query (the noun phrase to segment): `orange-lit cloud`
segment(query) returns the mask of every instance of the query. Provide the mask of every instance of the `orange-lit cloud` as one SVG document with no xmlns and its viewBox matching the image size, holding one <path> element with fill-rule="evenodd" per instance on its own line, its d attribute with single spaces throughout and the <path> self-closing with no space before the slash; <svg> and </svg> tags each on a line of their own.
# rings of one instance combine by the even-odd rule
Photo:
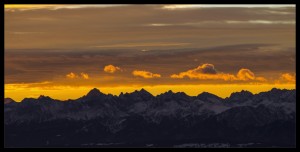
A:
<svg viewBox="0 0 300 152">
<path fill-rule="evenodd" d="M 6 4 L 5 6 L 4 4 L 5 10 L 9 10 L 16 9 L 24 11 L 25 10 L 45 9 L 51 10 L 64 9 L 72 9 L 89 8 L 104 8 L 108 7 L 125 6 L 123 5 L 108 5 L 110 4 L 102 5 L 72 5 L 74 4 L 66 5 L 61 5 L 63 4 L 55 5 L 44 5 L 36 4 L 32 5 L 28 4 Z"/>
<path fill-rule="evenodd" d="M 266 81 L 266 79 L 262 77 L 255 77 L 254 73 L 251 70 L 243 68 L 239 70 L 239 71 L 236 76 L 232 74 L 223 73 L 217 72 L 213 64 L 203 64 L 194 69 L 189 70 L 185 72 L 182 72 L 178 74 L 173 74 L 169 77 L 174 78 L 181 79 L 186 77 L 192 79 L 214 80 L 223 80 L 228 81 L 239 80 L 246 81 L 251 80 L 262 81 Z"/>
<path fill-rule="evenodd" d="M 70 79 L 75 79 L 73 78 L 79 77 L 74 73 L 72 72 L 66 75 L 66 77 Z"/>
<path fill-rule="evenodd" d="M 134 76 L 141 77 L 148 79 L 153 78 L 159 78 L 162 76 L 160 74 L 156 74 L 146 71 L 134 70 L 132 73 Z"/>
<path fill-rule="evenodd" d="M 236 79 L 237 80 L 247 81 L 250 80 L 262 81 L 266 81 L 268 80 L 263 77 L 256 77 L 254 73 L 250 70 L 248 69 L 242 68 L 242 70 L 241 68 L 237 74 Z"/>
<path fill-rule="evenodd" d="M 104 67 L 104 71 L 108 73 L 114 73 L 118 71 L 121 71 L 121 68 L 113 65 L 108 65 Z"/>
<path fill-rule="evenodd" d="M 255 76 L 253 72 L 248 69 L 244 69 L 244 67 L 242 70 L 241 68 L 237 74 L 237 78 L 239 78 L 241 80 L 254 80 L 255 78 Z"/>
<path fill-rule="evenodd" d="M 81 73 L 82 78 L 85 79 L 89 79 L 89 75 L 86 73 Z"/>
<path fill-rule="evenodd" d="M 281 78 L 288 81 L 293 82 L 295 82 L 296 81 L 295 76 L 296 75 L 292 75 L 288 73 L 285 73 L 281 75 Z"/>
<path fill-rule="evenodd" d="M 66 75 L 66 77 L 70 79 L 71 79 L 80 78 L 78 77 L 80 76 L 75 73 L 72 72 Z M 89 75 L 86 73 L 82 73 L 84 72 L 80 73 L 81 77 L 81 78 L 85 79 L 89 79 Z"/>
<path fill-rule="evenodd" d="M 275 83 L 295 83 L 296 82 L 296 78 L 295 74 L 285 73 L 281 74 L 281 75 L 278 80 L 275 80 Z"/>
<path fill-rule="evenodd" d="M 267 81 L 267 79 L 263 77 L 255 77 L 255 80 L 260 81 Z"/>
<path fill-rule="evenodd" d="M 60 6 L 58 5 L 19 5 L 11 4 L 7 4 L 3 6 L 6 8 L 4 9 L 18 9 L 25 10 L 29 9 L 27 10 L 34 9 L 38 9 L 49 8 L 57 6 Z"/>
<path fill-rule="evenodd" d="M 169 77 L 174 78 L 182 78 L 187 77 L 191 79 L 214 79 L 212 80 L 220 79 L 228 81 L 229 80 L 234 80 L 236 79 L 234 75 L 221 73 L 217 73 L 217 71 L 214 66 L 213 64 L 203 64 L 194 69 L 189 70 L 185 72 L 182 72 L 178 74 L 174 74 Z"/>
<path fill-rule="evenodd" d="M 53 82 L 47 81 L 43 81 L 43 82 L 27 83 L 19 83 L 9 84 L 5 84 L 5 91 L 9 91 L 18 90 L 25 88 L 25 89 L 44 86 L 49 86 L 53 85 Z"/>
</svg>

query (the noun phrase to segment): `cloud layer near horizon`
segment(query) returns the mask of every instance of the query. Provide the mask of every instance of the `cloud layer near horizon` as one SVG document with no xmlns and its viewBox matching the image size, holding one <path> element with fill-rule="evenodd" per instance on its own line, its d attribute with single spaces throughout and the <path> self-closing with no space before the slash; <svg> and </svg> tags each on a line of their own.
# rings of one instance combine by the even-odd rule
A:
<svg viewBox="0 0 300 152">
<path fill-rule="evenodd" d="M 139 70 L 135 70 L 131 73 L 135 76 L 140 77 L 148 79 L 153 78 L 159 78 L 162 76 L 159 74 L 154 73 L 147 71 Z"/>
<path fill-rule="evenodd" d="M 235 75 L 226 73 L 218 72 L 215 68 L 213 64 L 204 64 L 202 65 L 201 65 L 196 68 L 189 70 L 185 72 L 181 72 L 178 74 L 173 74 L 170 76 L 171 78 L 180 79 L 187 77 L 191 79 L 197 79 L 210 80 L 210 79 L 214 80 L 218 80 L 218 79 L 226 81 L 236 81 L 234 80 L 241 81 L 247 81 L 251 80 L 260 81 L 268 81 L 263 77 L 255 77 L 254 73 L 251 70 L 243 68 L 239 70 L 236 76 Z"/>
<path fill-rule="evenodd" d="M 10 50 L 5 53 L 5 83 L 30 83 L 46 81 L 57 81 L 64 84 L 69 81 L 62 81 L 66 76 L 65 71 L 72 71 L 76 76 L 69 76 L 72 77 L 81 76 L 81 72 L 93 77 L 89 77 L 90 82 L 81 82 L 93 84 L 99 83 L 105 86 L 110 85 L 146 84 L 150 85 L 165 84 L 170 84 L 174 83 L 179 84 L 209 84 L 228 83 L 232 81 L 225 82 L 224 79 L 233 80 L 237 79 L 244 80 L 259 80 L 261 76 L 269 81 L 273 82 L 277 79 L 284 73 L 290 73 L 292 76 L 295 72 L 295 51 L 291 48 L 279 48 L 275 45 L 266 46 L 259 44 L 246 45 L 225 46 L 209 48 L 166 50 L 147 50 L 149 51 L 135 50 L 91 51 L 84 51 L 84 53 L 77 51 L 70 52 L 60 51 L 44 50 L 40 52 L 33 50 Z M 132 72 L 136 69 L 150 71 L 160 75 L 159 82 L 154 79 L 134 79 Z M 180 79 L 172 80 L 169 76 L 174 74 L 178 77 L 204 77 L 199 79 Z M 292 81 L 280 81 L 289 83 Z M 283 77 L 289 79 L 288 75 Z M 240 70 L 244 68 L 250 70 Z M 212 65 L 204 65 L 208 63 Z"/>
</svg>

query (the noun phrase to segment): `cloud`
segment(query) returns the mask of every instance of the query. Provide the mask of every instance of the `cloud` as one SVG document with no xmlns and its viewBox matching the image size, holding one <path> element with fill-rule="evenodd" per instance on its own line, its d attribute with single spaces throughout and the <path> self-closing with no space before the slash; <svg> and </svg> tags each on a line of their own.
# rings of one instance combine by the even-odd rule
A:
<svg viewBox="0 0 300 152">
<path fill-rule="evenodd" d="M 89 75 L 86 73 L 81 73 L 82 78 L 85 79 L 89 79 Z"/>
<path fill-rule="evenodd" d="M 255 77 L 255 80 L 260 81 L 267 81 L 267 79 L 263 77 Z"/>
<path fill-rule="evenodd" d="M 66 75 L 66 77 L 70 79 L 80 78 L 79 77 L 79 75 L 75 73 L 72 72 Z M 89 75 L 86 73 L 82 73 L 84 72 L 80 73 L 81 77 L 81 78 L 85 79 L 89 79 Z"/>
<path fill-rule="evenodd" d="M 256 77 L 254 73 L 250 70 L 248 69 L 243 68 L 239 70 L 239 73 L 238 71 L 236 78 L 237 76 L 237 80 L 241 80 L 246 81 L 251 80 L 264 81 L 268 81 L 263 77 Z"/>
<path fill-rule="evenodd" d="M 274 82 L 278 83 L 295 83 L 296 82 L 296 78 L 295 74 L 285 73 L 281 74 L 281 75 L 279 79 Z"/>
<path fill-rule="evenodd" d="M 156 74 L 146 71 L 134 70 L 132 73 L 134 76 L 146 78 L 146 79 L 153 78 L 159 78 L 162 76 L 160 74 Z"/>
<path fill-rule="evenodd" d="M 171 78 L 182 78 L 187 77 L 193 79 L 220 79 L 229 80 L 234 78 L 235 77 L 227 74 L 221 74 L 223 73 L 217 74 L 217 70 L 215 68 L 213 64 L 209 64 L 207 63 L 202 65 L 201 65 L 194 69 L 189 70 L 185 72 L 182 72 L 178 74 L 175 74 L 171 75 Z"/>
<path fill-rule="evenodd" d="M 29 34 L 43 34 L 46 32 L 7 32 L 10 34 L 20 35 Z"/>
<path fill-rule="evenodd" d="M 53 82 L 47 81 L 43 81 L 43 82 L 27 83 L 18 83 L 4 84 L 8 87 L 5 87 L 5 90 L 12 90 L 24 88 L 28 88 L 42 86 L 46 86 L 53 85 Z"/>
<path fill-rule="evenodd" d="M 140 47 L 149 47 L 156 46 L 160 47 L 175 46 L 183 46 L 191 44 L 189 43 L 181 43 L 173 42 L 175 43 L 171 42 L 153 42 L 149 43 L 131 43 L 121 44 L 105 45 L 92 46 L 92 47 L 99 48 L 118 48 L 122 47 L 123 48 Z"/>
<path fill-rule="evenodd" d="M 245 68 L 242 69 L 241 68 L 237 74 L 237 78 L 241 80 L 254 80 L 255 79 L 255 75 L 254 74 L 251 70 L 247 69 L 243 69 Z"/>
<path fill-rule="evenodd" d="M 66 9 L 72 9 L 89 8 L 103 8 L 110 7 L 123 6 L 127 6 L 125 5 L 120 5 L 122 4 L 114 5 L 107 4 L 103 5 L 102 4 L 100 5 L 60 5 L 62 4 L 58 5 L 33 5 L 15 4 L 8 4 L 4 6 L 5 8 L 5 10 L 19 10 L 23 11 L 28 10 L 45 9 L 51 10 Z"/>
<path fill-rule="evenodd" d="M 68 74 L 67 73 L 66 77 L 72 79 L 79 77 L 74 73 L 72 72 Z"/>
<path fill-rule="evenodd" d="M 225 21 L 225 23 L 230 24 L 295 24 L 295 21 L 293 20 L 286 20 L 282 21 L 274 20 L 251 20 L 245 21 L 231 20 L 227 20 L 229 21 Z"/>
<path fill-rule="evenodd" d="M 177 26 L 188 26 L 199 27 L 213 25 L 223 25 L 223 26 L 227 24 L 228 25 L 260 25 L 273 25 L 277 24 L 286 25 L 295 25 L 295 20 L 219 20 L 217 21 L 203 21 L 191 22 L 173 23 L 172 24 L 168 23 L 159 23 L 145 24 L 144 26 L 154 27 L 158 27 Z"/>
<path fill-rule="evenodd" d="M 118 71 L 121 71 L 121 68 L 113 65 L 107 65 L 104 67 L 104 71 L 108 73 L 114 73 Z"/>
<path fill-rule="evenodd" d="M 203 5 L 199 4 L 197 5 L 186 5 L 188 4 L 182 5 L 182 4 L 180 5 L 165 5 L 161 8 L 164 9 L 172 10 L 183 9 L 191 9 L 208 8 L 278 8 L 291 7 L 295 7 L 295 5 L 252 5 L 246 4 L 248 5 L 211 5 L 207 4 Z"/>
<path fill-rule="evenodd" d="M 45 9 L 49 10 L 68 9 L 72 9 L 91 8 L 104 8 L 113 7 L 130 6 L 130 5 L 122 4 L 116 4 L 110 5 L 112 4 L 90 5 L 64 5 L 61 4 L 57 5 L 42 5 L 40 4 L 36 5 L 31 5 L 25 4 L 27 5 L 21 4 L 8 4 L 4 5 L 5 10 L 19 10 L 23 11 L 28 10 Z M 163 5 L 161 8 L 161 5 L 158 5 L 159 8 L 170 10 L 186 9 L 190 9 L 209 8 L 278 8 L 295 7 L 295 5 L 294 4 L 276 5 L 248 5 L 250 4 L 244 5 L 207 5 L 209 4 L 201 5 L 202 4 L 194 5 L 196 4 L 190 5 L 184 5 L 180 4 L 182 5 Z M 131 6 L 135 6 L 133 5 L 131 5 Z"/>
<path fill-rule="evenodd" d="M 202 66 L 198 66 L 195 70 L 195 72 L 200 72 L 206 74 L 216 74 L 217 72 L 213 64 L 203 64 Z"/>
<path fill-rule="evenodd" d="M 292 75 L 288 73 L 285 73 L 281 75 L 281 79 L 283 79 L 289 81 L 295 82 L 296 81 L 295 76 L 296 75 Z"/>
<path fill-rule="evenodd" d="M 239 70 L 236 76 L 232 74 L 218 72 L 215 68 L 213 64 L 203 64 L 194 69 L 189 70 L 185 72 L 182 72 L 178 74 L 173 74 L 169 77 L 177 79 L 181 79 L 186 77 L 192 79 L 212 80 L 217 80 L 232 81 L 236 80 L 245 81 L 252 80 L 261 81 L 265 81 L 267 80 L 263 77 L 255 77 L 254 73 L 251 70 L 243 68 Z"/>
</svg>

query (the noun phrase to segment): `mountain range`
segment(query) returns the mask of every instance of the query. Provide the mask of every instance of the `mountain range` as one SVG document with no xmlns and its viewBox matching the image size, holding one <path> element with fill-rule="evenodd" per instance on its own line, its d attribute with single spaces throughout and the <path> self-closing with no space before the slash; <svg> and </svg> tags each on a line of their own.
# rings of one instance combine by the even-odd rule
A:
<svg viewBox="0 0 300 152">
<path fill-rule="evenodd" d="M 175 93 L 170 91 L 154 96 L 143 89 L 129 93 L 122 93 L 118 96 L 109 94 L 108 95 L 101 93 L 99 89 L 94 88 L 86 95 L 77 99 L 62 101 L 53 99 L 47 96 L 42 95 L 36 99 L 34 98 L 25 98 L 20 102 L 16 102 L 9 98 L 4 98 L 4 123 L 5 147 L 223 147 L 296 147 L 296 90 L 278 89 L 274 88 L 270 91 L 253 94 L 248 91 L 235 92 L 226 98 L 221 98 L 205 91 L 197 96 L 189 96 L 182 92 Z"/>
</svg>

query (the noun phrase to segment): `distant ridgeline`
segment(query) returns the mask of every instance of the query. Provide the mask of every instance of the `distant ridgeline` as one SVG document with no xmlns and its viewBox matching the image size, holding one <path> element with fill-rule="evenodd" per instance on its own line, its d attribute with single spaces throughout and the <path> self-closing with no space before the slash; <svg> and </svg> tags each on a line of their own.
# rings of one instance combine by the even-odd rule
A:
<svg viewBox="0 0 300 152">
<path fill-rule="evenodd" d="M 255 95 L 247 91 L 232 93 L 230 97 L 223 99 L 215 95 L 206 92 L 202 93 L 197 96 L 189 96 L 182 92 L 176 93 L 169 91 L 155 97 L 144 89 L 130 93 L 121 94 L 118 96 L 102 94 L 98 89 L 93 89 L 87 95 L 75 100 L 59 101 L 46 96 L 41 96 L 37 99 L 31 98 L 26 98 L 20 102 L 16 102 L 9 98 L 4 99 L 4 103 L 5 147 L 185 147 L 206 147 L 212 145 L 216 147 L 220 146 L 233 147 L 247 146 L 260 147 L 295 147 L 296 135 L 296 90 L 285 90 L 273 89 L 267 92 L 262 92 Z"/>
</svg>

